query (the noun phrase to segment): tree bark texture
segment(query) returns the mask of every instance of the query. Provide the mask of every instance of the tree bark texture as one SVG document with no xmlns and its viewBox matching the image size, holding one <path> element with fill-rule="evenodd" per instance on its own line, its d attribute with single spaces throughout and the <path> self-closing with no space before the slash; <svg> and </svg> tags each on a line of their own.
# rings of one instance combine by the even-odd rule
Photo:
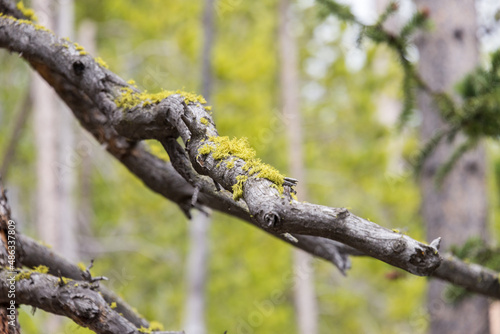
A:
<svg viewBox="0 0 500 334">
<path fill-rule="evenodd" d="M 436 186 L 434 177 L 437 170 L 453 153 L 461 138 L 457 138 L 453 143 L 443 142 L 426 162 L 420 176 L 420 185 L 422 196 L 422 214 L 427 224 L 427 237 L 439 236 L 443 237 L 443 245 L 446 249 L 453 244 L 461 245 L 469 238 L 474 236 L 485 237 L 488 207 L 486 195 L 485 168 L 485 154 L 483 146 L 466 154 L 453 169 L 440 187 Z M 475 4 L 473 0 L 451 0 L 443 1 L 417 0 L 417 4 L 420 9 L 427 8 L 434 26 L 432 32 L 424 33 L 417 41 L 420 55 L 419 72 L 424 81 L 435 91 L 452 91 L 455 84 L 478 65 L 478 48 Z M 488 333 L 488 302 L 486 298 L 478 296 L 464 300 L 457 305 L 449 305 L 443 294 L 446 283 L 432 280 L 429 285 L 427 306 L 430 317 L 430 333 Z M 422 112 L 421 138 L 424 142 L 432 137 L 436 131 L 444 126 L 436 105 L 428 94 L 420 92 L 418 98 L 419 108 Z"/>
<path fill-rule="evenodd" d="M 280 79 L 282 112 L 286 128 L 288 147 L 288 164 L 290 174 L 299 181 L 295 189 L 298 195 L 299 200 L 307 200 L 306 176 L 304 163 L 303 144 L 303 139 L 300 110 L 300 91 L 298 51 L 293 31 L 294 23 L 292 10 L 289 0 L 281 0 L 279 8 Z M 316 334 L 318 330 L 318 308 L 314 285 L 314 269 L 312 263 L 312 257 L 307 253 L 299 249 L 293 249 L 293 256 L 295 279 L 294 290 L 294 300 L 298 333 L 305 334 Z"/>
</svg>

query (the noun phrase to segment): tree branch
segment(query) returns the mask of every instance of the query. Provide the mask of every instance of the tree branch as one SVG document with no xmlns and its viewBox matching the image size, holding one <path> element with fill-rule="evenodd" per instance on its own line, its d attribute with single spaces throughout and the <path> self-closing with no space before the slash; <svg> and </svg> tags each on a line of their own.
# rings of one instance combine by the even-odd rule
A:
<svg viewBox="0 0 500 334">
<path fill-rule="evenodd" d="M 16 303 L 30 305 L 41 309 L 48 312 L 68 317 L 80 325 L 88 328 L 98 333 L 106 334 L 125 333 L 140 333 L 138 329 L 131 323 L 112 309 L 98 292 L 95 287 L 87 282 L 77 281 L 72 281 L 64 283 L 62 279 L 46 274 L 31 272 L 29 277 L 16 279 Z M 5 303 L 9 302 L 8 296 L 8 280 L 11 278 L 6 271 L 0 271 L 0 303 Z"/>
<path fill-rule="evenodd" d="M 147 152 L 142 144 L 130 140 L 120 135 L 111 125 L 106 111 L 117 109 L 111 98 L 105 99 L 106 95 L 120 87 L 128 86 L 124 81 L 97 64 L 90 55 L 81 55 L 74 45 L 63 39 L 56 38 L 53 34 L 26 23 L 19 23 L 5 16 L 0 18 L 1 34 L 0 47 L 21 53 L 54 88 L 59 95 L 68 105 L 82 126 L 92 134 L 113 156 L 119 160 L 151 189 L 177 204 L 185 214 L 189 215 L 194 187 L 178 174 L 170 163 L 166 162 Z M 244 204 L 234 202 L 228 193 L 218 192 L 211 182 L 209 187 L 205 182 L 205 192 L 198 195 L 198 206 L 205 205 L 211 208 L 234 216 L 256 225 L 251 219 L 248 210 Z M 274 232 L 267 232 L 312 254 L 332 262 L 339 268 L 347 268 L 349 263 L 342 261 L 347 255 L 344 249 L 337 250 L 335 244 L 325 244 L 320 238 L 315 243 L 313 238 L 303 238 L 295 236 L 298 240 L 296 244 Z M 83 65 L 83 76 L 76 74 Z M 101 93 L 104 98 L 94 98 Z M 44 45 L 43 50 L 36 49 Z M 141 117 L 143 123 L 147 117 Z M 332 257 L 332 253 L 340 256 Z M 26 40 L 31 36 L 32 41 Z"/>
<path fill-rule="evenodd" d="M 178 95 L 169 96 L 158 104 L 124 110 L 116 107 L 115 100 L 121 96 L 120 89 L 127 89 L 138 94 L 137 89 L 129 85 L 112 73 L 99 65 L 89 55 L 81 55 L 75 46 L 27 23 L 20 23 L 4 16 L 0 18 L 0 46 L 19 53 L 47 80 L 70 107 L 79 121 L 114 156 L 154 191 L 175 202 L 188 215 L 196 186 L 201 190 L 196 202 L 245 220 L 278 237 L 313 254 L 333 262 L 343 271 L 349 267 L 348 254 L 357 255 L 368 254 L 416 274 L 433 276 L 462 286 L 472 291 L 499 298 L 497 273 L 476 265 L 468 265 L 453 257 L 438 258 L 436 242 L 428 246 L 355 216 L 344 209 L 325 207 L 307 203 L 299 203 L 288 198 L 282 198 L 271 181 L 250 175 L 243 167 L 246 162 L 234 155 L 225 159 L 233 162 L 236 168 L 228 168 L 226 163 L 215 159 L 212 152 L 202 155 L 198 151 L 203 145 L 218 146 L 208 137 L 218 135 L 211 117 L 201 105 L 185 102 L 185 97 Z M 173 146 L 169 151 L 175 158 L 175 166 L 165 162 L 145 151 L 141 144 L 133 141 L 143 139 L 158 139 L 168 147 L 168 138 L 175 138 L 178 134 L 183 138 L 191 163 L 190 169 L 186 170 L 186 155 Z M 230 193 L 238 175 L 250 177 L 242 188 L 244 202 L 232 200 Z M 219 192 L 203 174 L 207 175 L 230 192 Z M 290 232 L 310 235 L 293 234 L 298 240 L 297 245 L 282 233 Z M 2 4 L 9 1 L 0 0 L 0 10 L 6 12 Z M 176 165 L 182 175 L 174 170 Z M 192 167 L 200 174 L 193 173 Z"/>
<path fill-rule="evenodd" d="M 84 276 L 84 272 L 79 267 L 51 250 L 28 237 L 23 235 L 18 235 L 18 247 L 20 254 L 20 260 L 23 265 L 30 268 L 34 268 L 42 265 L 49 268 L 48 273 L 55 276 L 61 275 L 74 280 L 82 280 Z M 150 326 L 148 322 L 137 314 L 130 306 L 113 292 L 101 284 L 99 289 L 105 301 L 109 304 L 116 303 L 116 308 L 112 309 L 121 315 L 137 327 L 141 327 L 147 328 Z"/>
<path fill-rule="evenodd" d="M 132 100 L 137 106 L 125 110 L 118 108 L 115 101 L 124 97 L 124 92 L 133 97 L 139 91 L 111 72 L 101 66 L 90 56 L 82 53 L 76 46 L 34 25 L 3 16 L 0 20 L 0 46 L 20 53 L 45 79 L 68 104 L 82 124 L 101 142 L 106 143 L 108 151 L 121 160 L 130 155 L 139 147 L 134 141 L 140 139 L 157 139 L 163 142 L 179 135 L 183 140 L 193 168 L 202 176 L 187 170 L 185 156 L 176 150 L 174 166 L 191 185 L 201 190 L 200 194 L 228 202 L 228 196 L 217 191 L 203 175 L 207 175 L 231 193 L 233 185 L 238 184 L 238 176 L 249 177 L 244 185 L 242 197 L 248 207 L 252 222 L 261 228 L 276 235 L 303 234 L 322 237 L 342 242 L 371 256 L 418 275 L 429 275 L 439 266 L 440 258 L 437 249 L 421 243 L 407 236 L 399 234 L 349 213 L 347 210 L 297 202 L 280 196 L 270 180 L 253 176 L 243 168 L 246 162 L 235 156 L 227 157 L 235 161 L 235 168 L 229 169 L 226 164 L 216 160 L 212 153 L 200 155 L 199 150 L 207 139 L 218 134 L 210 115 L 199 103 L 186 101 L 187 95 L 173 94 L 156 103 Z M 171 197 L 171 188 L 165 195 Z M 214 206 L 209 200 L 208 206 Z M 175 150 L 169 149 L 171 155 Z"/>
</svg>

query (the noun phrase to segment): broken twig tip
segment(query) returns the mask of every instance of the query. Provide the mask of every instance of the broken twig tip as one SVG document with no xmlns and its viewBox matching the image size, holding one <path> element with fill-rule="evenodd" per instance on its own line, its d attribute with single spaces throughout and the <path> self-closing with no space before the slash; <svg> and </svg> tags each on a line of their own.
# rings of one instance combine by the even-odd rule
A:
<svg viewBox="0 0 500 334">
<path fill-rule="evenodd" d="M 439 237 L 435 239 L 431 242 L 430 246 L 436 249 L 437 250 L 439 250 L 441 241 L 441 237 Z"/>
</svg>

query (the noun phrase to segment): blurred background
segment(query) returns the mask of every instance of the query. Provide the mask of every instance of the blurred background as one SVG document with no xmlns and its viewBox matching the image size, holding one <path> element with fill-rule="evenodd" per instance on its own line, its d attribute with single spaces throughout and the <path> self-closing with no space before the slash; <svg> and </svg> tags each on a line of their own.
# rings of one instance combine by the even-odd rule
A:
<svg viewBox="0 0 500 334">
<path fill-rule="evenodd" d="M 154 92 L 162 89 L 204 92 L 221 135 L 247 137 L 261 159 L 294 178 L 299 173 L 303 195 L 307 192 L 307 202 L 346 208 L 387 228 L 400 230 L 418 240 L 426 239 L 419 211 L 420 198 L 409 160 L 418 149 L 419 112 L 415 112 L 403 131 L 395 127 L 401 107 L 401 69 L 394 54 L 382 46 L 357 43 L 358 29 L 322 12 L 313 0 L 282 1 L 214 0 L 181 1 L 177 0 L 76 0 L 33 1 L 25 5 L 36 7 L 40 22 L 84 46 L 86 51 L 105 60 L 111 70 L 127 80 L 134 79 L 139 88 Z M 247 224 L 214 211 L 209 220 L 189 221 L 176 206 L 151 191 L 102 149 L 91 136 L 82 130 L 65 107 L 45 95 L 47 88 L 35 78 L 27 63 L 0 49 L 0 144 L 1 170 L 14 217 L 21 232 L 45 242 L 76 262 L 87 264 L 95 258 L 94 273 L 110 278 L 105 284 L 116 291 L 145 318 L 161 322 L 169 330 L 192 328 L 193 333 L 299 333 L 297 297 L 292 273 L 300 259 L 288 245 Z M 307 270 L 304 280 L 313 286 L 317 333 L 425 333 L 429 320 L 425 305 L 426 279 L 409 275 L 379 261 L 366 258 L 355 258 L 346 278 L 330 263 L 315 259 L 304 259 L 313 270 Z M 23 333 L 88 333 L 68 320 L 55 318 L 23 306 L 19 312 Z M 487 143 L 491 241 L 498 240 L 500 153 L 499 144 Z M 491 28 L 498 5 L 494 0 L 477 1 L 479 23 L 487 28 L 480 34 L 483 57 L 498 46 L 499 36 Z M 361 21 L 372 24 L 387 2 L 379 0 L 347 1 Z M 407 20 L 415 9 L 410 1 L 401 1 L 401 9 L 393 24 Z M 291 159 L 290 143 L 304 148 L 298 162 Z M 188 265 L 198 254 L 202 258 L 196 278 Z M 281 109 L 286 104 L 296 107 L 298 115 L 289 115 Z M 167 159 L 157 143 L 150 142 L 151 151 Z M 294 120 L 301 119 L 299 133 L 289 131 Z M 192 287 L 197 278 L 202 282 L 201 296 Z M 206 305 L 191 313 L 197 299 Z M 296 77 L 282 78 L 287 67 Z M 291 93 L 283 92 L 292 79 Z M 42 105 L 50 110 L 37 112 Z"/>
</svg>

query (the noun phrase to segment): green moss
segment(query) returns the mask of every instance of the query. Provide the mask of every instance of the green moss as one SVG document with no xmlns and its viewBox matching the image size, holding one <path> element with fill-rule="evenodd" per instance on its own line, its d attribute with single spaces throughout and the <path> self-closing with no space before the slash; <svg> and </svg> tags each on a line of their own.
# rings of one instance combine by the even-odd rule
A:
<svg viewBox="0 0 500 334">
<path fill-rule="evenodd" d="M 200 95 L 194 93 L 186 92 L 180 90 L 174 91 L 161 90 L 160 92 L 156 93 L 149 93 L 146 91 L 140 93 L 136 92 L 129 87 L 121 89 L 120 96 L 115 99 L 115 104 L 120 108 L 126 109 L 130 109 L 140 105 L 144 107 L 148 106 L 152 104 L 157 104 L 166 98 L 172 95 L 179 94 L 184 98 L 184 103 L 189 104 L 196 103 L 205 104 L 206 100 Z"/>
<path fill-rule="evenodd" d="M 37 21 L 38 20 L 33 9 L 25 7 L 23 1 L 19 1 L 16 6 L 18 10 L 20 10 L 25 17 L 29 20 L 33 21 Z"/>
<path fill-rule="evenodd" d="M 239 175 L 235 178 L 237 179 L 237 183 L 232 186 L 233 195 L 233 199 L 236 201 L 243 197 L 243 189 L 244 181 L 245 183 L 248 179 L 248 176 L 244 175 Z"/>
<path fill-rule="evenodd" d="M 97 57 L 93 59 L 97 62 L 95 63 L 97 63 L 102 67 L 108 69 L 109 67 L 105 61 L 100 57 Z"/>
<path fill-rule="evenodd" d="M 197 152 L 202 155 L 207 154 L 211 154 L 215 160 L 223 160 L 232 157 L 238 157 L 246 162 L 242 169 L 250 174 L 248 175 L 267 179 L 272 182 L 274 187 L 282 194 L 283 190 L 284 177 L 278 170 L 271 166 L 262 162 L 260 159 L 255 158 L 256 152 L 249 146 L 247 138 L 234 138 L 230 140 L 228 136 L 211 136 L 208 140 Z M 239 189 L 238 183 L 233 186 L 233 198 L 237 199 L 241 197 L 240 195 L 235 195 L 234 192 L 235 186 L 238 191 Z M 234 162 L 232 160 L 226 163 L 229 169 L 234 167 Z"/>
<path fill-rule="evenodd" d="M 201 123 L 205 125 L 208 125 L 209 124 L 208 120 L 204 117 L 203 116 L 200 120 Z"/>
</svg>

